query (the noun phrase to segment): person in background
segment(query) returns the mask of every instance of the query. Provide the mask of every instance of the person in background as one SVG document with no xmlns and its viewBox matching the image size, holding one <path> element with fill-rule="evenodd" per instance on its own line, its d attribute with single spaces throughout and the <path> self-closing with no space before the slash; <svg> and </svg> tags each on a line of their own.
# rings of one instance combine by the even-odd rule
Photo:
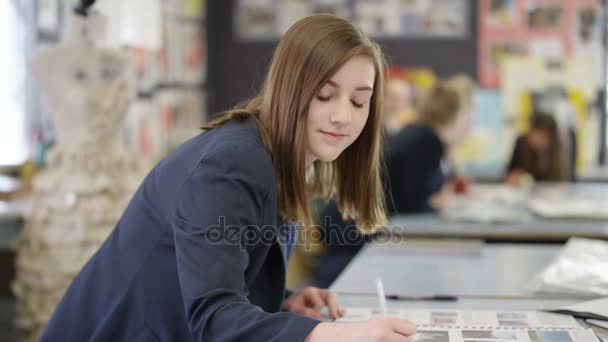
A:
<svg viewBox="0 0 608 342">
<path fill-rule="evenodd" d="M 417 213 L 438 210 L 442 207 L 445 194 L 449 189 L 446 175 L 442 167 L 442 163 L 449 147 L 461 140 L 469 118 L 462 96 L 453 86 L 446 82 L 438 82 L 425 96 L 418 111 L 419 117 L 417 121 L 407 126 L 395 136 L 389 139 L 386 162 L 388 172 L 387 197 L 389 214 Z"/>
<path fill-rule="evenodd" d="M 419 213 L 439 209 L 443 204 L 444 193 L 449 191 L 450 186 L 446 184 L 446 177 L 441 165 L 449 146 L 459 141 L 462 136 L 461 129 L 466 126 L 461 120 L 468 120 L 463 105 L 463 99 L 454 86 L 444 82 L 438 82 L 424 97 L 418 111 L 418 118 L 394 135 L 389 137 L 384 153 L 388 176 L 384 180 L 384 189 L 389 215 L 405 213 Z M 318 223 L 321 241 L 326 245 L 326 252 L 317 260 L 314 283 L 318 286 L 329 286 L 363 246 L 375 236 L 358 234 L 356 223 L 352 220 L 344 219 L 335 201 L 330 201 L 319 215 Z"/>
<path fill-rule="evenodd" d="M 567 152 L 562 140 L 557 122 L 553 116 L 542 112 L 535 112 L 530 119 L 530 128 L 527 133 L 519 136 L 516 141 L 510 162 L 506 171 L 505 182 L 510 185 L 521 186 L 531 177 L 535 181 L 544 181 L 557 182 L 574 180 L 575 176 L 576 146 L 573 132 L 568 133 L 573 145 Z"/>
<path fill-rule="evenodd" d="M 383 60 L 379 47 L 349 21 L 332 15 L 315 15 L 296 22 L 285 34 L 277 45 L 264 85 L 258 96 L 243 106 L 227 112 L 207 125 L 204 132 L 184 143 L 159 163 L 146 177 L 111 234 L 70 285 L 42 336 L 41 341 L 409 341 L 416 325 L 404 319 L 383 317 L 364 322 L 340 323 L 319 321 L 321 308 L 327 307 L 332 319 L 345 314 L 334 293 L 326 289 L 306 288 L 295 293 L 285 292 L 285 273 L 296 229 L 313 225 L 309 204 L 311 196 L 337 194 L 341 210 L 350 218 L 356 218 L 359 229 L 369 231 L 386 224 L 380 164 L 382 122 Z"/>
<path fill-rule="evenodd" d="M 394 135 L 405 126 L 415 120 L 417 116 L 415 111 L 413 102 L 414 90 L 412 86 L 403 78 L 397 77 L 390 77 L 386 83 L 386 89 L 384 99 L 384 114 L 385 130 L 388 135 Z"/>
</svg>

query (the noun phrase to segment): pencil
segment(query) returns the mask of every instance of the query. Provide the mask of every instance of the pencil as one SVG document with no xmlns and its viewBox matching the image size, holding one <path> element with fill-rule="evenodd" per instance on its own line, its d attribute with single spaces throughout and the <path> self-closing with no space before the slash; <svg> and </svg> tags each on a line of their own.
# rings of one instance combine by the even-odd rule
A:
<svg viewBox="0 0 608 342">
<path fill-rule="evenodd" d="M 383 283 L 381 277 L 377 277 L 376 280 L 376 286 L 378 299 L 379 303 L 380 311 L 384 317 L 387 315 L 387 306 Z"/>
</svg>

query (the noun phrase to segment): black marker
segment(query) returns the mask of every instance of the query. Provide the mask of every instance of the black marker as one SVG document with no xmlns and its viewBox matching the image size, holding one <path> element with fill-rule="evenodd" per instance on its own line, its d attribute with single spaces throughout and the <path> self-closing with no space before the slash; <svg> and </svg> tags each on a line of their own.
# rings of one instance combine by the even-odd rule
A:
<svg viewBox="0 0 608 342">
<path fill-rule="evenodd" d="M 451 295 L 443 295 L 421 296 L 413 296 L 393 295 L 386 295 L 386 299 L 390 300 L 411 301 L 458 301 L 458 297 Z"/>
</svg>

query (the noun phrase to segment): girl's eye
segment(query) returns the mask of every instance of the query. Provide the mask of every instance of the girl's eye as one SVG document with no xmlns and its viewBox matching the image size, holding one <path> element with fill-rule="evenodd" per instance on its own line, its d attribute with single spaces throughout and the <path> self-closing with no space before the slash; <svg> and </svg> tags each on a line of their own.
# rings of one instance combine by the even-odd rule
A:
<svg viewBox="0 0 608 342">
<path fill-rule="evenodd" d="M 364 105 L 351 100 L 351 104 L 352 103 L 354 107 L 358 108 L 362 108 L 363 106 Z"/>
<path fill-rule="evenodd" d="M 326 102 L 330 100 L 331 98 L 331 96 L 325 97 L 320 96 L 322 95 L 317 95 L 317 99 L 322 102 Z"/>
</svg>

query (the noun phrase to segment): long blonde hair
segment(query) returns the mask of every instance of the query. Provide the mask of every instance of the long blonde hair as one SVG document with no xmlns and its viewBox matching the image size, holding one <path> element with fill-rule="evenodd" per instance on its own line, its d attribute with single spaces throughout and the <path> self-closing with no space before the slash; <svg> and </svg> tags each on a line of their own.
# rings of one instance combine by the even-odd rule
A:
<svg viewBox="0 0 608 342">
<path fill-rule="evenodd" d="M 380 175 L 381 171 L 381 157 L 383 78 L 384 61 L 379 46 L 346 19 L 326 14 L 320 14 L 305 18 L 295 23 L 285 34 L 276 48 L 269 71 L 259 95 L 233 110 L 222 113 L 220 117 L 203 128 L 211 129 L 219 126 L 231 119 L 252 116 L 257 120 L 264 143 L 272 155 L 277 185 L 279 213 L 286 219 L 294 219 L 307 227 L 313 223 L 309 205 L 310 198 L 316 195 L 328 198 L 335 195 L 342 213 L 347 218 L 354 219 L 362 231 L 370 231 L 386 223 L 385 205 Z M 374 91 L 370 101 L 370 111 L 368 120 L 359 137 L 333 162 L 315 161 L 313 170 L 306 170 L 305 155 L 307 146 L 306 125 L 310 103 L 324 85 L 347 61 L 359 55 L 370 59 L 375 69 Z"/>
</svg>

